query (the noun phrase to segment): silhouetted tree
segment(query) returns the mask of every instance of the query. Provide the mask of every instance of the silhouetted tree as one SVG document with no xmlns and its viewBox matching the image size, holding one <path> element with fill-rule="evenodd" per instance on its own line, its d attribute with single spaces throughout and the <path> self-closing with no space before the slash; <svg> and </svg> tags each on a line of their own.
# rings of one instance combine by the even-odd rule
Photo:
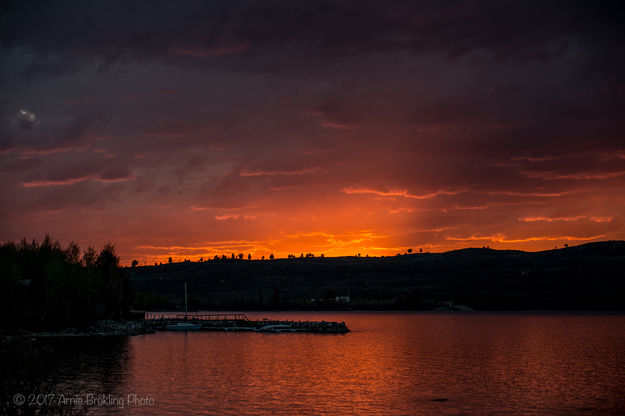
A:
<svg viewBox="0 0 625 416">
<path fill-rule="evenodd" d="M 80 262 L 80 249 L 78 245 L 73 241 L 71 241 L 68 246 L 68 247 L 65 252 L 66 253 L 66 257 L 69 263 L 75 264 L 79 264 Z"/>
<path fill-rule="evenodd" d="M 272 260 L 274 259 L 274 255 L 272 252 L 269 257 L 271 261 Z"/>
<path fill-rule="evenodd" d="M 251 260 L 251 254 L 248 253 L 248 260 Z"/>
<path fill-rule="evenodd" d="M 95 248 L 92 246 L 87 247 L 87 248 L 83 254 L 82 261 L 83 265 L 87 267 L 91 267 L 95 265 L 96 257 L 97 259 L 97 254 Z"/>
<path fill-rule="evenodd" d="M 47 235 L 42 243 L 22 241 L 18 245 L 11 243 L 0 244 L 0 320 L 3 326 L 17 326 L 22 325 L 32 329 L 51 329 L 68 326 L 83 327 L 95 318 L 119 318 L 128 310 L 131 291 L 127 280 L 119 267 L 119 258 L 115 255 L 113 246 L 109 244 L 96 257 L 94 247 L 89 247 L 84 253 L 80 262 L 80 248 L 73 242 L 64 250 L 58 241 L 53 241 Z"/>
<path fill-rule="evenodd" d="M 244 256 L 244 255 L 243 253 L 239 253 L 237 256 L 239 260 L 242 260 Z"/>
<path fill-rule="evenodd" d="M 410 254 L 411 254 L 413 250 L 411 249 L 413 248 L 409 248 L 408 250 L 407 248 L 407 253 Z"/>
<path fill-rule="evenodd" d="M 169 264 L 173 263 L 173 261 L 172 257 L 169 257 L 168 259 L 168 263 L 171 263 Z"/>
<path fill-rule="evenodd" d="M 130 290 L 129 282 L 127 277 L 121 273 L 119 266 L 119 258 L 116 254 L 114 245 L 107 243 L 98 256 L 96 260 L 96 267 L 102 274 L 104 286 L 104 295 L 102 299 L 103 307 L 104 317 L 115 319 L 120 319 L 123 315 L 125 310 L 128 310 L 130 302 L 129 294 Z"/>
<path fill-rule="evenodd" d="M 131 268 L 132 266 L 133 268 L 137 266 L 138 264 L 138 260 L 134 259 L 133 259 L 131 264 Z"/>
</svg>

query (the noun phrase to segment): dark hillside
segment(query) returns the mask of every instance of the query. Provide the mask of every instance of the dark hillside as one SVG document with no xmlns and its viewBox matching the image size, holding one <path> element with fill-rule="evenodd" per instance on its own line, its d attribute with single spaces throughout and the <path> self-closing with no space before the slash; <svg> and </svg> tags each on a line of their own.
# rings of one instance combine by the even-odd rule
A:
<svg viewBox="0 0 625 416">
<path fill-rule="evenodd" d="M 135 307 L 159 307 L 179 305 L 183 296 L 183 282 L 188 283 L 193 306 L 209 308 L 325 308 L 433 309 L 449 301 L 484 310 L 551 309 L 625 310 L 625 241 L 609 241 L 534 253 L 519 251 L 501 251 L 489 249 L 465 249 L 436 254 L 415 254 L 380 258 L 344 257 L 264 260 L 221 260 L 199 263 L 188 262 L 124 269 L 139 294 Z M 336 302 L 335 297 L 347 295 L 349 289 L 350 303 Z"/>
</svg>

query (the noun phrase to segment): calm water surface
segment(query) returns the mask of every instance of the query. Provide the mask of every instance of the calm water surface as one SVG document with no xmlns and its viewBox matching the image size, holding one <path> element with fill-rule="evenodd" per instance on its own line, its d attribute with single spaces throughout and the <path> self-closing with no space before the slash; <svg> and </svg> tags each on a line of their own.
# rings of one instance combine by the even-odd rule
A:
<svg viewBox="0 0 625 416">
<path fill-rule="evenodd" d="M 151 398 L 154 403 L 139 403 L 122 409 L 136 414 L 297 415 L 381 415 L 516 415 L 625 414 L 625 315 L 531 314 L 363 313 L 270 313 L 247 316 L 287 319 L 345 321 L 352 332 L 345 335 L 199 332 L 166 332 L 115 340 L 88 341 L 91 345 L 73 358 L 66 369 L 66 383 L 81 391 L 127 398 L 128 394 Z M 119 406 L 106 404 L 89 409 L 92 414 L 118 414 Z"/>
</svg>

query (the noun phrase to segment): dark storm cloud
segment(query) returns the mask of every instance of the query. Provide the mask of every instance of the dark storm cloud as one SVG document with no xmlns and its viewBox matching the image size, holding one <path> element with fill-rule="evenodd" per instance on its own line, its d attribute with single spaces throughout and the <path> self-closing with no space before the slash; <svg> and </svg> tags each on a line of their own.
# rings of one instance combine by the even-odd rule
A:
<svg viewBox="0 0 625 416">
<path fill-rule="evenodd" d="M 47 52 L 34 57 L 30 56 L 26 63 L 22 68 L 20 72 L 23 77 L 27 79 L 46 78 L 57 77 L 71 73 L 79 69 L 81 65 L 79 57 L 70 56 L 66 53 L 59 55 L 54 55 L 50 52 Z M 32 45 L 24 45 L 29 49 Z"/>
<path fill-rule="evenodd" d="M 29 171 L 38 168 L 42 165 L 42 160 L 39 158 L 33 157 L 31 158 L 23 158 L 13 159 L 3 163 L 0 166 L 0 171 L 5 172 L 18 172 Z"/>
<path fill-rule="evenodd" d="M 189 132 L 187 126 L 181 124 L 172 123 L 168 124 L 165 124 L 155 127 L 146 128 L 143 132 L 145 136 L 168 137 L 175 137 L 184 135 Z"/>
<path fill-rule="evenodd" d="M 555 237 L 576 238 L 612 233 L 609 238 L 622 238 L 622 185 L 625 178 L 625 54 L 618 2 L 470 1 L 126 1 L 4 2 L 0 18 L 0 179 L 5 185 L 0 222 L 1 237 L 22 238 L 21 234 L 70 229 L 89 238 L 119 237 L 127 253 L 139 246 L 149 246 L 154 235 L 181 245 L 230 240 L 252 241 L 261 254 L 291 250 L 288 235 L 354 240 L 334 253 L 368 252 L 368 229 L 377 234 L 377 253 L 395 253 L 394 247 L 424 245 L 437 251 L 469 244 L 519 244 L 510 248 L 551 248 Z"/>
<path fill-rule="evenodd" d="M 622 47 L 623 33 L 615 2 L 572 1 L 563 3 L 534 1 L 514 2 L 455 2 L 309 1 L 303 2 L 281 1 L 189 1 L 182 4 L 170 1 L 116 1 L 98 2 L 67 1 L 63 2 L 14 2 L 5 7 L 2 16 L 2 48 L 26 48 L 37 53 L 37 64 L 24 69 L 29 75 L 36 71 L 51 74 L 60 73 L 66 57 L 86 57 L 95 59 L 105 68 L 113 63 L 157 58 L 189 64 L 189 58 L 261 53 L 273 50 L 293 56 L 403 51 L 418 53 L 441 52 L 453 58 L 474 51 L 485 50 L 498 59 L 532 60 L 547 61 L 575 46 L 600 43 L 604 49 L 602 64 L 611 63 L 623 67 Z M 616 75 L 616 69 L 603 69 Z"/>
<path fill-rule="evenodd" d="M 43 131 L 35 131 L 30 134 L 14 135 L 19 140 L 14 143 L 26 154 L 48 154 L 92 145 L 97 135 L 101 133 L 103 126 L 106 122 L 100 114 L 78 114 L 66 120 L 59 121 L 47 129 L 45 124 L 41 125 Z M 29 131 L 34 129 L 28 128 Z"/>
</svg>

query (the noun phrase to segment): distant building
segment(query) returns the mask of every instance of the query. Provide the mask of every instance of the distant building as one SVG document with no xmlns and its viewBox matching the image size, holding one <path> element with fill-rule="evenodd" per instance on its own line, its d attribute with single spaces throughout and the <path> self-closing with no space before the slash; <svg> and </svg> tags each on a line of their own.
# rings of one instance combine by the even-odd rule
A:
<svg viewBox="0 0 625 416">
<path fill-rule="evenodd" d="M 350 296 L 336 296 L 335 299 L 336 302 L 339 303 L 350 303 Z"/>
</svg>

